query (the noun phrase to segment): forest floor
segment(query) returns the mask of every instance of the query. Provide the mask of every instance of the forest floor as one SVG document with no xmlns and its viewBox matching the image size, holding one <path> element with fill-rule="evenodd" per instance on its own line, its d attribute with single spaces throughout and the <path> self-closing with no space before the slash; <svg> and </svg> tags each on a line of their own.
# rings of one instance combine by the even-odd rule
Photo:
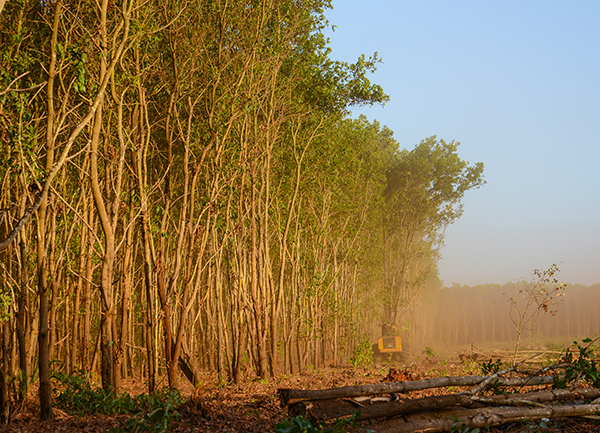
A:
<svg viewBox="0 0 600 433">
<path fill-rule="evenodd" d="M 286 409 L 281 408 L 277 393 L 278 388 L 317 389 L 379 383 L 385 379 L 392 367 L 408 372 L 416 379 L 421 379 L 445 376 L 481 375 L 480 367 L 474 361 L 462 362 L 450 359 L 440 360 L 425 359 L 409 363 L 376 364 L 368 368 L 343 367 L 311 370 L 293 375 L 287 375 L 268 380 L 248 379 L 239 385 L 219 385 L 216 376 L 206 375 L 203 386 L 194 392 L 182 382 L 181 392 L 187 401 L 176 409 L 180 418 L 173 423 L 171 431 L 184 433 L 201 432 L 272 432 L 276 424 L 289 417 Z M 12 423 L 0 427 L 0 432 L 23 432 L 50 433 L 85 432 L 91 433 L 104 432 L 123 427 L 130 415 L 98 415 L 76 416 L 55 409 L 55 420 L 44 422 L 38 420 L 39 407 L 33 391 L 30 399 L 20 408 L 14 408 Z M 510 424 L 488 430 L 492 432 L 600 432 L 599 427 L 590 421 L 579 419 L 551 420 L 549 428 L 543 428 L 534 422 Z M 405 397 L 414 398 L 458 392 L 456 387 L 450 390 L 444 388 L 410 392 Z M 125 391 L 132 395 L 141 394 L 145 391 L 141 382 L 130 381 L 125 384 Z"/>
</svg>

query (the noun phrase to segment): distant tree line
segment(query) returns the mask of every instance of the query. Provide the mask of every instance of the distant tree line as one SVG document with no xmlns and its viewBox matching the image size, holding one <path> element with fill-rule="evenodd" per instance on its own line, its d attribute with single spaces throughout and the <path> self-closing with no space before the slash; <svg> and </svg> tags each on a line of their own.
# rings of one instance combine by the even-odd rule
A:
<svg viewBox="0 0 600 433">
<path fill-rule="evenodd" d="M 511 282 L 503 285 L 495 284 L 468 286 L 456 284 L 449 288 L 438 288 L 429 290 L 425 296 L 427 298 L 416 320 L 417 325 L 413 339 L 417 345 L 415 349 L 418 353 L 425 347 L 439 348 L 478 345 L 488 347 L 498 344 L 503 346 L 516 340 L 516 328 L 509 318 L 510 303 L 507 296 L 516 295 L 524 282 Z M 539 319 L 534 325 L 526 329 L 525 336 L 530 337 L 529 344 L 549 343 L 579 338 L 593 338 L 600 335 L 600 319 L 595 308 L 600 301 L 600 284 L 588 286 L 576 284 L 568 284 L 562 301 L 541 312 Z"/>
<path fill-rule="evenodd" d="M 329 1 L 158 1 L 119 0 L 46 2 L 19 0 L 7 2 L 0 14 L 0 318 L 2 357 L 0 381 L 4 403 L 12 391 L 22 400 L 35 371 L 38 380 L 42 419 L 52 417 L 50 364 L 69 373 L 81 369 L 98 373 L 106 391 L 120 391 L 123 377 L 142 377 L 151 393 L 164 376 L 169 387 L 176 387 L 181 374 L 197 385 L 201 371 L 217 371 L 224 382 L 239 382 L 242 369 L 251 369 L 259 377 L 316 366 L 345 363 L 359 340 L 373 336 L 382 322 L 408 323 L 424 287 L 437 279 L 436 263 L 445 228 L 461 215 L 464 192 L 483 185 L 483 163 L 471 165 L 457 157 L 458 143 L 427 137 L 412 150 L 400 149 L 390 130 L 363 118 L 348 119 L 350 107 L 383 103 L 388 99 L 381 87 L 368 81 L 379 59 L 361 56 L 355 64 L 331 60 L 324 32 Z"/>
</svg>

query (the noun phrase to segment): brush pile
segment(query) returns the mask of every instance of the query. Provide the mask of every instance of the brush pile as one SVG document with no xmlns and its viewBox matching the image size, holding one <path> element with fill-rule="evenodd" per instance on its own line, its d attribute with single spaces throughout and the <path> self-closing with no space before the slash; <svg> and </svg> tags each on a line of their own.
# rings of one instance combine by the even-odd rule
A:
<svg viewBox="0 0 600 433">
<path fill-rule="evenodd" d="M 553 419 L 572 417 L 600 418 L 600 376 L 595 356 L 589 345 L 585 347 L 579 346 L 579 356 L 574 356 L 568 351 L 560 363 L 534 371 L 521 370 L 522 363 L 503 369 L 500 361 L 490 361 L 481 368 L 487 374 L 475 376 L 420 378 L 409 371 L 392 369 L 382 383 L 317 390 L 279 389 L 278 392 L 282 407 L 287 407 L 291 418 L 299 415 L 317 422 L 332 423 L 347 420 L 374 432 L 418 432 L 471 431 L 514 422 L 539 422 L 541 426 Z M 439 395 L 423 397 L 419 391 L 437 389 Z"/>
</svg>

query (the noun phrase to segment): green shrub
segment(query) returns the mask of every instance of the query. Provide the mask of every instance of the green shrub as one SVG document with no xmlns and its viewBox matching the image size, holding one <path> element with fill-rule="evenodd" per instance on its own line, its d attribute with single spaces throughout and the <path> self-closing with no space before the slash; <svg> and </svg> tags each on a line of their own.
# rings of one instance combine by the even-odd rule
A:
<svg viewBox="0 0 600 433">
<path fill-rule="evenodd" d="M 354 368 L 359 367 L 368 367 L 373 365 L 373 356 L 374 354 L 369 339 L 365 338 L 354 350 L 354 356 L 349 359 L 350 362 Z"/>
<path fill-rule="evenodd" d="M 275 426 L 274 433 L 341 433 L 346 432 L 346 427 L 351 426 L 355 426 L 354 419 L 361 414 L 357 413 L 351 418 L 347 420 L 338 420 L 331 426 L 327 425 L 324 421 L 314 426 L 310 420 L 306 419 L 299 415 L 289 420 L 284 420 Z"/>
<path fill-rule="evenodd" d="M 184 400 L 176 389 L 169 389 L 153 395 L 141 395 L 135 398 L 139 403 L 139 410 L 137 414 L 126 421 L 121 428 L 112 429 L 110 433 L 137 433 L 141 432 L 162 433 L 171 431 L 173 421 L 177 421 L 181 415 L 175 411 L 176 407 L 182 404 Z"/>
<path fill-rule="evenodd" d="M 177 389 L 163 389 L 154 394 L 143 394 L 133 397 L 126 393 L 118 394 L 105 392 L 101 387 L 93 387 L 90 382 L 90 374 L 80 371 L 69 374 L 58 372 L 51 372 L 55 381 L 54 394 L 54 406 L 71 414 L 82 415 L 87 415 L 95 413 L 110 415 L 119 414 L 135 414 L 124 422 L 122 427 L 111 430 L 112 433 L 120 433 L 124 432 L 135 433 L 142 432 L 163 433 L 171 430 L 172 422 L 179 419 L 179 415 L 175 409 L 185 402 Z"/>
<path fill-rule="evenodd" d="M 90 373 L 79 371 L 68 374 L 61 372 L 53 371 L 51 375 L 55 381 L 54 394 L 54 406 L 71 414 L 82 415 L 97 413 L 109 415 L 130 413 L 136 410 L 136 401 L 128 394 L 118 394 L 105 392 L 102 388 L 98 387 L 93 388 L 90 382 L 91 377 Z"/>
<path fill-rule="evenodd" d="M 437 355 L 437 354 L 434 350 L 434 349 L 428 346 L 424 349 L 424 353 L 430 358 L 436 357 Z"/>
<path fill-rule="evenodd" d="M 600 372 L 598 368 L 598 358 L 594 349 L 594 344 L 598 339 L 594 340 L 586 338 L 581 341 L 587 345 L 580 345 L 576 340 L 574 344 L 579 351 L 578 357 L 574 358 L 572 352 L 567 350 L 563 358 L 568 365 L 565 370 L 565 376 L 554 384 L 554 388 L 567 388 L 572 383 L 578 380 L 585 380 L 591 385 L 596 388 L 600 387 Z"/>
</svg>

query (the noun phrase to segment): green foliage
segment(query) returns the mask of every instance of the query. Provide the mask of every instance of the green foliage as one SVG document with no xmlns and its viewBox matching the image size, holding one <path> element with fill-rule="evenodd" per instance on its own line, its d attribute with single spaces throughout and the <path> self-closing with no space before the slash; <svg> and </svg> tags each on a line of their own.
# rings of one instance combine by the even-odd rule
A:
<svg viewBox="0 0 600 433">
<path fill-rule="evenodd" d="M 503 364 L 501 359 L 497 359 L 494 361 L 491 357 L 490 360 L 486 363 L 482 363 L 481 366 L 481 370 L 484 375 L 491 375 L 497 373 L 503 369 Z"/>
<path fill-rule="evenodd" d="M 389 323 L 396 323 L 400 308 L 406 308 L 415 298 L 435 270 L 439 249 L 442 245 L 445 229 L 462 215 L 462 199 L 468 190 L 478 188 L 484 184 L 483 175 L 483 162 L 472 165 L 460 158 L 457 151 L 460 142 L 439 140 L 435 135 L 421 141 L 413 150 L 405 149 L 397 152 L 386 173 L 386 186 L 383 196 L 385 202 L 383 224 L 385 248 L 384 255 L 388 263 L 384 268 L 388 270 L 385 280 L 386 299 L 385 304 L 385 320 Z"/>
<path fill-rule="evenodd" d="M 77 92 L 87 92 L 86 83 L 86 68 L 87 54 L 83 48 L 76 46 L 72 46 L 74 47 L 69 48 L 69 52 L 74 69 L 75 79 L 73 83 L 73 89 Z M 59 45 L 59 50 L 61 49 Z"/>
<path fill-rule="evenodd" d="M 486 363 L 481 364 L 481 370 L 484 375 L 492 375 L 497 373 L 505 368 L 500 358 L 494 361 L 495 360 L 491 359 Z M 499 395 L 504 393 L 500 380 L 496 379 L 485 388 L 490 391 L 495 395 Z"/>
<path fill-rule="evenodd" d="M 0 323 L 9 320 L 12 316 L 11 309 L 12 303 L 12 299 L 10 293 L 6 293 L 0 292 Z"/>
<path fill-rule="evenodd" d="M 425 355 L 431 358 L 436 357 L 437 355 L 437 354 L 434 350 L 434 349 L 429 346 L 427 346 L 424 350 Z"/>
<path fill-rule="evenodd" d="M 111 430 L 112 433 L 136 433 L 141 432 L 162 433 L 171 431 L 173 421 L 177 421 L 180 416 L 176 411 L 175 408 L 183 403 L 183 399 L 175 388 L 170 390 L 166 390 L 156 395 L 141 395 L 135 398 L 139 406 L 138 413 L 127 420 L 121 428 L 116 428 Z"/>
<path fill-rule="evenodd" d="M 330 426 L 324 422 L 319 423 L 313 426 L 313 422 L 299 415 L 289 420 L 284 420 L 280 423 L 275 425 L 274 433 L 341 433 L 345 432 L 347 427 L 354 426 L 356 425 L 354 419 L 361 414 L 357 413 L 352 418 L 345 420 L 338 420 L 331 426 Z"/>
<path fill-rule="evenodd" d="M 413 223 L 420 219 L 420 223 L 434 228 L 454 222 L 462 213 L 462 207 L 460 201 L 468 190 L 478 188 L 486 183 L 483 178 L 483 163 L 478 163 L 472 166 L 460 158 L 457 152 L 460 143 L 453 141 L 447 142 L 442 139 L 438 140 L 436 135 L 421 141 L 413 150 L 403 150 L 398 153 L 393 165 L 388 172 L 388 179 L 386 195 L 390 207 L 387 212 L 397 217 L 410 216 Z"/>
<path fill-rule="evenodd" d="M 298 415 L 290 420 L 284 420 L 280 423 L 275 426 L 275 433 L 310 433 L 319 431 L 318 428 L 312 426 L 311 422 Z"/>
<path fill-rule="evenodd" d="M 586 337 L 582 342 L 588 344 L 584 346 L 575 341 L 574 344 L 577 348 L 579 352 L 578 357 L 574 359 L 572 351 L 567 350 L 562 360 L 569 365 L 565 369 L 564 377 L 553 385 L 556 388 L 566 388 L 574 382 L 582 380 L 587 382 L 591 385 L 596 388 L 600 387 L 600 374 L 598 370 L 598 358 L 595 352 L 593 344 L 596 341 Z"/>
<path fill-rule="evenodd" d="M 81 415 L 96 413 L 105 414 L 122 414 L 129 413 L 136 410 L 136 400 L 127 394 L 116 395 L 105 391 L 99 387 L 93 387 L 90 382 L 91 374 L 83 371 L 78 371 L 68 374 L 58 371 L 52 371 L 52 377 L 55 381 L 54 392 L 54 405 L 58 408 L 72 414 Z"/>
<path fill-rule="evenodd" d="M 167 432 L 171 430 L 172 421 L 179 419 L 179 415 L 174 409 L 185 402 L 177 389 L 164 389 L 152 395 L 144 394 L 133 397 L 126 393 L 119 394 L 109 393 L 98 387 L 94 388 L 90 383 L 90 374 L 81 371 L 68 374 L 54 371 L 51 375 L 57 383 L 54 389 L 54 405 L 58 408 L 77 415 L 86 415 L 96 413 L 109 415 L 120 414 L 135 414 L 125 421 L 123 427 L 111 430 L 115 432 Z"/>
<path fill-rule="evenodd" d="M 367 337 L 361 341 L 361 343 L 354 349 L 354 356 L 349 359 L 350 362 L 354 368 L 361 367 L 368 367 L 373 365 L 373 355 L 374 355 L 370 341 Z"/>
</svg>

